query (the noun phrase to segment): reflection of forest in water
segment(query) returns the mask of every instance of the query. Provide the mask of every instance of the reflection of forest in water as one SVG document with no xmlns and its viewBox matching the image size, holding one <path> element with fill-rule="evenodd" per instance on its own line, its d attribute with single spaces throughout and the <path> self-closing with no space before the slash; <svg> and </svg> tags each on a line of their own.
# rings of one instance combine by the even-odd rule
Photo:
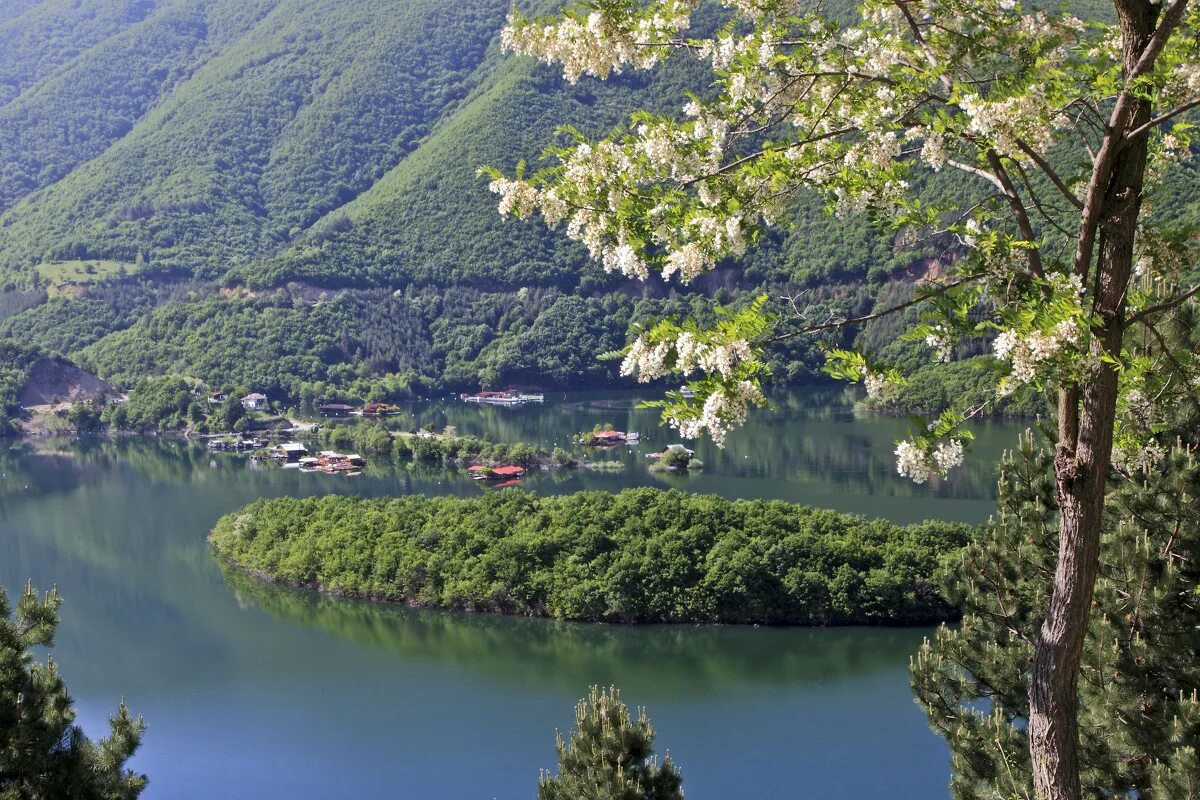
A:
<svg viewBox="0 0 1200 800">
<path fill-rule="evenodd" d="M 907 691 L 904 666 L 927 630 L 588 625 L 422 610 L 345 601 L 270 585 L 220 569 L 205 540 L 216 518 L 260 497 L 341 492 L 378 496 L 412 493 L 477 495 L 482 490 L 460 469 L 373 461 L 359 478 L 300 473 L 169 438 L 0 441 L 0 584 L 13 591 L 29 579 L 41 588 L 58 585 L 66 602 L 52 657 L 60 663 L 90 732 L 98 732 L 121 697 L 151 725 L 138 767 L 151 774 L 154 797 L 326 797 L 407 795 L 526 797 L 538 768 L 553 763 L 553 729 L 571 724 L 570 705 L 592 683 L 621 685 L 630 702 L 649 705 L 666 746 L 686 760 L 697 798 L 741 796 L 730 764 L 772 764 L 756 773 L 757 798 L 799 796 L 802 785 L 824 796 L 845 789 L 864 748 L 874 754 L 887 786 L 903 783 L 909 796 L 934 797 L 945 784 L 943 745 L 929 734 Z M 645 434 L 646 445 L 615 451 L 629 466 L 624 472 L 565 471 L 535 475 L 523 483 L 536 492 L 556 493 L 672 482 L 687 489 L 732 495 L 796 497 L 798 485 L 830 487 L 812 501 L 888 516 L 940 516 L 957 501 L 891 479 L 889 434 L 862 429 L 845 408 L 796 399 L 780 404 L 778 425 L 763 415 L 719 454 L 704 443 L 697 448 L 712 467 L 696 477 L 653 477 L 643 453 L 674 440 L 626 395 L 517 409 L 475 408 L 456 402 L 422 405 L 417 412 L 500 441 L 564 439 L 604 421 Z M 873 479 L 908 497 L 889 508 L 865 493 Z M 885 783 L 861 773 L 851 796 L 881 796 Z M 824 475 L 878 461 L 863 477 Z M 882 440 L 879 454 L 858 452 Z M 863 438 L 851 446 L 846 431 Z"/>
<path fill-rule="evenodd" d="M 616 681 L 631 692 L 648 692 L 661 685 L 665 669 L 672 677 L 673 696 L 721 696 L 782 686 L 842 680 L 892 670 L 917 649 L 927 630 L 847 628 L 812 629 L 733 626 L 620 626 L 448 612 L 341 599 L 262 582 L 236 569 L 221 565 L 225 581 L 240 603 L 260 608 L 276 618 L 305 629 L 320 630 L 356 644 L 393 653 L 404 658 L 437 662 L 473 670 L 528 688 L 554 686 L 568 691 L 586 683 Z"/>
<path fill-rule="evenodd" d="M 549 447 L 564 446 L 586 459 L 622 462 L 621 471 L 568 470 L 533 474 L 520 484 L 535 491 L 559 493 L 591 489 L 614 491 L 633 486 L 650 485 L 735 497 L 783 499 L 891 518 L 901 522 L 937 516 L 978 521 L 988 516 L 995 489 L 995 467 L 1003 450 L 1012 446 L 1027 423 L 991 420 L 974 425 L 973 455 L 945 481 L 919 486 L 895 474 L 894 441 L 906 433 L 907 419 L 871 415 L 855 416 L 851 399 L 842 391 L 795 391 L 774 397 L 772 410 L 757 413 L 747 426 L 731 435 L 724 450 L 707 441 L 692 443 L 705 469 L 691 474 L 651 473 L 646 454 L 678 439 L 659 425 L 656 410 L 637 408 L 637 397 L 631 393 L 549 396 L 545 405 L 505 408 L 442 400 L 417 403 L 388 424 L 400 428 L 452 426 L 465 435 L 481 435 L 498 442 L 528 442 Z M 210 453 L 197 443 L 157 438 L 127 438 L 112 440 L 35 440 L 0 449 L 0 507 L 28 491 L 63 491 L 107 473 L 134 474 L 156 483 L 236 482 L 241 495 L 261 496 L 350 493 L 372 496 L 411 493 L 470 495 L 480 492 L 461 469 L 372 458 L 362 478 L 308 474 L 255 463 L 243 455 Z M 574 436 L 603 422 L 643 434 L 640 444 L 603 451 L 571 445 Z M 967 501 L 971 506 L 945 507 L 941 513 L 937 501 Z"/>
<path fill-rule="evenodd" d="M 893 443 L 907 434 L 910 424 L 907 418 L 855 413 L 852 394 L 841 390 L 798 390 L 775 394 L 770 410 L 755 412 L 747 426 L 731 434 L 723 450 L 706 441 L 691 443 L 705 465 L 704 480 L 696 481 L 693 476 L 647 475 L 644 454 L 678 440 L 669 429 L 660 426 L 657 410 L 637 408 L 638 399 L 651 396 L 622 392 L 582 395 L 548 395 L 545 404 L 511 408 L 476 405 L 444 400 L 415 404 L 390 424 L 402 428 L 454 426 L 462 434 L 481 435 L 502 442 L 522 441 L 569 448 L 575 434 L 609 422 L 620 430 L 640 432 L 643 439 L 637 447 L 622 446 L 601 454 L 594 450 L 589 453 L 595 459 L 624 461 L 628 470 L 623 479 L 626 485 L 667 483 L 676 487 L 723 493 L 718 477 L 739 479 L 738 496 L 787 497 L 786 483 L 821 483 L 856 494 L 955 499 L 992 499 L 995 493 L 995 468 L 1003 451 L 1014 446 L 1018 435 L 1030 422 L 988 419 L 970 426 L 978 439 L 968 445 L 974 455 L 947 480 L 920 487 L 896 474 Z"/>
<path fill-rule="evenodd" d="M 75 667 L 80 689 L 135 679 L 143 691 L 166 691 L 182 679 L 199 686 L 249 665 L 265 631 L 272 631 L 274 647 L 299 659 L 313 630 L 374 651 L 471 670 L 529 689 L 548 683 L 565 691 L 593 681 L 621 680 L 631 691 L 660 685 L 665 664 L 680 696 L 723 694 L 753 687 L 818 682 L 891 670 L 919 645 L 922 631 L 889 629 L 770 629 L 674 626 L 631 627 L 579 624 L 422 610 L 341 600 L 267 584 L 215 564 L 205 538 L 217 516 L 259 496 L 309 493 L 352 486 L 371 494 L 399 491 L 403 479 L 421 489 L 456 472 L 416 468 L 411 476 L 390 472 L 353 482 L 315 482 L 311 476 L 215 454 L 180 442 L 120 440 L 26 442 L 0 453 L 0 584 L 12 589 L 30 578 L 39 586 L 59 585 L 67 602 L 55 657 Z M 97 638 L 112 643 L 99 655 L 91 645 Z M 262 610 L 267 619 L 246 618 L 247 609 Z M 287 622 L 284 636 L 268 619 Z M 464 492 L 480 491 L 465 481 Z"/>
</svg>

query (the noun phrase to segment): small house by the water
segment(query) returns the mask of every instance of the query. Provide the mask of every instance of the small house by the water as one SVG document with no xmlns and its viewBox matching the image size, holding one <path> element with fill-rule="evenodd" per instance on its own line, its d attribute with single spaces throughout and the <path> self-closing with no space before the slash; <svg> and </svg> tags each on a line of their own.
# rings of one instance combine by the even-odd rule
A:
<svg viewBox="0 0 1200 800">
<path fill-rule="evenodd" d="M 508 465 L 492 467 L 477 465 L 468 468 L 468 472 L 474 480 L 516 480 L 524 477 L 525 468 L 514 465 Z"/>
<path fill-rule="evenodd" d="M 326 417 L 343 416 L 348 416 L 354 410 L 352 405 L 340 403 L 327 403 L 319 406 L 318 410 L 321 415 Z"/>
<path fill-rule="evenodd" d="M 302 443 L 296 442 L 288 442 L 277 445 L 271 452 L 272 457 L 281 460 L 288 462 L 297 462 L 308 453 L 307 449 Z"/>
<path fill-rule="evenodd" d="M 305 456 L 298 459 L 299 467 L 303 472 L 322 472 L 328 474 L 361 475 L 365 462 L 362 456 L 358 454 L 343 454 L 333 451 L 322 451 L 316 456 Z"/>
<path fill-rule="evenodd" d="M 266 408 L 268 403 L 268 397 L 261 393 L 253 392 L 240 399 L 242 406 L 247 410 L 260 410 Z"/>
</svg>

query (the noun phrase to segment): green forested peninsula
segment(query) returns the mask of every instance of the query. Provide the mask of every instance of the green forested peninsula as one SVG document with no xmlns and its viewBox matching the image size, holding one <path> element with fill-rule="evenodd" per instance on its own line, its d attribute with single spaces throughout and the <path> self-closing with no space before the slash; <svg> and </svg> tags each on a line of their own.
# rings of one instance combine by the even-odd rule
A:
<svg viewBox="0 0 1200 800">
<path fill-rule="evenodd" d="M 777 501 L 747 501 L 642 488 L 616 493 L 584 492 L 562 497 L 541 497 L 521 491 L 493 492 L 474 499 L 414 496 L 383 500 L 335 496 L 260 500 L 219 520 L 210 538 L 219 557 L 266 579 L 357 597 L 435 607 L 592 621 L 802 624 L 922 624 L 953 617 L 954 611 L 931 583 L 940 559 L 952 556 L 969 538 L 969 526 L 934 521 L 905 527 Z"/>
</svg>

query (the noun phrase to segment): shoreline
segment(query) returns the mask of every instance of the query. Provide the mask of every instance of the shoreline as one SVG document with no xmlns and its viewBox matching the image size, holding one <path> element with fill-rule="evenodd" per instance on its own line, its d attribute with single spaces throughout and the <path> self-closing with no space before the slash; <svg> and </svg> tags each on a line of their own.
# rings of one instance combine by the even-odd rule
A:
<svg viewBox="0 0 1200 800">
<path fill-rule="evenodd" d="M 506 492 L 471 498 L 414 494 L 382 498 L 330 495 L 319 497 L 262 499 L 225 514 L 206 536 L 214 560 L 262 582 L 347 600 L 459 612 L 611 624 L 748 625 L 809 628 L 838 626 L 921 627 L 957 620 L 959 613 L 938 590 L 935 578 L 940 559 L 961 549 L 974 535 L 974 526 L 934 521 L 905 525 L 783 501 L 747 501 L 642 486 L 617 492 L 589 490 L 558 496 Z"/>
<path fill-rule="evenodd" d="M 657 626 L 718 628 L 723 627 L 791 629 L 837 629 L 860 628 L 883 629 L 916 629 L 957 622 L 962 618 L 960 613 L 930 618 L 924 621 L 896 622 L 802 623 L 704 620 L 683 621 L 675 620 L 611 620 L 556 617 L 548 614 L 520 613 L 495 609 L 471 607 L 455 607 L 419 602 L 414 600 L 372 595 L 328 589 L 318 583 L 284 580 L 264 571 L 246 567 L 220 552 L 213 543 L 210 535 L 207 540 L 214 559 L 229 569 L 267 585 L 301 593 L 309 593 L 328 598 L 371 606 L 392 607 L 421 611 L 455 614 L 473 617 L 497 617 L 591 626 L 612 626 L 638 628 Z"/>
</svg>

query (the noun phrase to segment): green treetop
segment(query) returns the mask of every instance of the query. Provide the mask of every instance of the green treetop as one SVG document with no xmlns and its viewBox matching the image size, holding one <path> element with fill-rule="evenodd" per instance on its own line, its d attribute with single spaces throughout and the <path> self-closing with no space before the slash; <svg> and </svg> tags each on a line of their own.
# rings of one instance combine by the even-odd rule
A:
<svg viewBox="0 0 1200 800">
<path fill-rule="evenodd" d="M 668 756 L 660 766 L 653 751 L 654 731 L 644 711 L 640 710 L 636 721 L 632 719 L 628 708 L 621 702 L 619 690 L 611 688 L 604 691 L 592 686 L 589 696 L 576 706 L 576 726 L 568 742 L 558 735 L 559 774 L 554 776 L 544 773 L 539 781 L 538 800 L 683 800 L 682 778 Z"/>
<path fill-rule="evenodd" d="M 6 593 L 0 588 L 0 798 L 7 800 L 133 800 L 139 797 L 148 780 L 125 767 L 140 744 L 145 726 L 140 717 L 134 720 L 123 702 L 110 720 L 110 736 L 92 742 L 75 723 L 75 709 L 55 663 L 35 664 L 31 648 L 51 646 L 59 621 L 58 610 L 62 600 L 54 589 L 41 599 L 31 586 L 27 586 L 13 614 Z"/>
</svg>

